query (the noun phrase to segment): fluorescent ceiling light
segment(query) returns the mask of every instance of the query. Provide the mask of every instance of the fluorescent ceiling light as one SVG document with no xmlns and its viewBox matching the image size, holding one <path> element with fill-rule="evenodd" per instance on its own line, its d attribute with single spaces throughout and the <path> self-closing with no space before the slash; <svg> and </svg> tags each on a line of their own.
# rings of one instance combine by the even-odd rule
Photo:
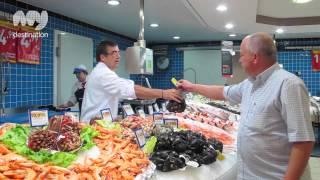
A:
<svg viewBox="0 0 320 180">
<path fill-rule="evenodd" d="M 235 37 L 237 35 L 235 34 L 229 34 L 229 37 Z"/>
<path fill-rule="evenodd" d="M 223 12 L 227 10 L 227 6 L 220 4 L 222 5 L 218 5 L 216 9 L 218 11 Z"/>
<path fill-rule="evenodd" d="M 118 6 L 120 3 L 120 1 L 116 0 L 108 0 L 107 3 L 112 6 Z"/>
<path fill-rule="evenodd" d="M 181 38 L 178 36 L 175 36 L 172 38 L 177 40 Z"/>
<path fill-rule="evenodd" d="M 281 28 L 279 28 L 275 31 L 280 34 L 284 32 L 285 31 Z"/>
<path fill-rule="evenodd" d="M 313 0 L 291 0 L 295 3 L 300 4 L 311 2 Z"/>
<path fill-rule="evenodd" d="M 155 23 L 153 23 L 149 25 L 151 26 L 149 27 L 159 27 L 159 24 Z"/>
<path fill-rule="evenodd" d="M 225 25 L 225 28 L 230 29 L 231 29 L 235 26 L 231 23 L 229 23 Z"/>
</svg>

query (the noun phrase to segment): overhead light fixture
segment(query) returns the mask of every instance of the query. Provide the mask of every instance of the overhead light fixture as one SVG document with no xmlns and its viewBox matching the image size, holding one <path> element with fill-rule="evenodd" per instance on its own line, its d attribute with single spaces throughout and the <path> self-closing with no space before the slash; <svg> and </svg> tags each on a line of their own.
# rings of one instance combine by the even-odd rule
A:
<svg viewBox="0 0 320 180">
<path fill-rule="evenodd" d="M 220 6 L 219 4 L 216 8 L 217 11 L 223 12 L 227 10 L 227 6 L 222 4 Z"/>
<path fill-rule="evenodd" d="M 229 37 L 235 37 L 237 35 L 235 34 L 229 34 Z"/>
<path fill-rule="evenodd" d="M 109 0 L 107 1 L 108 5 L 114 6 L 118 6 L 120 3 L 120 1 L 116 0 Z"/>
<path fill-rule="evenodd" d="M 307 3 L 313 1 L 311 0 L 291 0 L 294 2 L 292 3 L 302 4 Z"/>
<path fill-rule="evenodd" d="M 275 31 L 280 34 L 284 32 L 285 31 L 281 28 L 279 28 Z"/>
<path fill-rule="evenodd" d="M 150 24 L 150 27 L 156 28 L 154 27 L 159 27 L 159 24 L 155 23 L 151 23 L 153 24 Z"/>
<path fill-rule="evenodd" d="M 172 38 L 177 40 L 181 38 L 178 36 L 175 36 Z"/>
<path fill-rule="evenodd" d="M 230 29 L 231 29 L 235 26 L 231 23 L 229 23 L 225 25 L 225 28 Z"/>
</svg>

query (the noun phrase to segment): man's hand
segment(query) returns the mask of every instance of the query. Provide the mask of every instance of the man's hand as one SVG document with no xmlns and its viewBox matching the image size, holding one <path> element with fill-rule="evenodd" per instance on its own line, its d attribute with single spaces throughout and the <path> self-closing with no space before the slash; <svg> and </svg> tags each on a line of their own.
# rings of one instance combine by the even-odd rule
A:
<svg viewBox="0 0 320 180">
<path fill-rule="evenodd" d="M 177 88 L 180 89 L 182 89 L 184 91 L 194 92 L 194 86 L 196 85 L 186 80 L 179 80 L 177 84 Z"/>
<path fill-rule="evenodd" d="M 181 102 L 182 98 L 181 93 L 181 91 L 174 89 L 166 89 L 168 90 L 163 90 L 163 99 L 173 100 L 179 102 Z"/>
</svg>

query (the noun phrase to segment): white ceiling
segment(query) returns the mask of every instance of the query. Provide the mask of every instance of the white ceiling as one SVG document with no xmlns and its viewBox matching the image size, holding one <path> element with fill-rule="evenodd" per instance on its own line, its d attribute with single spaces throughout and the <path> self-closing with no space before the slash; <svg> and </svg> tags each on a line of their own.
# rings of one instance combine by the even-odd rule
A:
<svg viewBox="0 0 320 180">
<path fill-rule="evenodd" d="M 260 15 L 269 16 L 275 18 L 288 18 L 301 17 L 320 16 L 320 0 L 314 0 L 307 4 L 294 4 L 289 0 L 145 0 L 145 38 L 148 43 L 153 42 L 181 42 L 204 41 L 235 39 L 240 39 L 247 34 L 259 31 L 274 33 L 278 26 L 256 23 L 256 14 Z M 41 0 L 20 0 L 26 3 L 58 13 L 99 27 L 133 38 L 137 40 L 139 32 L 139 0 L 121 0 L 120 6 L 114 7 L 107 6 L 106 0 Z M 318 25 L 292 26 L 283 26 L 285 33 L 276 37 L 284 38 L 307 37 L 320 37 L 320 22 L 314 22 Z M 228 10 L 222 13 L 216 11 L 216 6 L 221 3 L 228 5 Z M 234 30 L 227 30 L 223 27 L 227 22 L 231 22 L 235 24 Z M 155 29 L 149 27 L 149 23 L 159 23 L 159 27 Z M 228 37 L 228 33 L 235 33 L 240 34 L 234 38 Z M 171 38 L 176 35 L 181 36 L 181 40 L 175 40 Z"/>
</svg>

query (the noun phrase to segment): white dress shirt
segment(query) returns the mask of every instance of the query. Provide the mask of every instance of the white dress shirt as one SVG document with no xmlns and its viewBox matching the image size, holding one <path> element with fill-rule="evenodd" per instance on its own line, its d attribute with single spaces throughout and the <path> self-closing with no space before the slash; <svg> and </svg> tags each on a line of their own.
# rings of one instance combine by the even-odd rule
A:
<svg viewBox="0 0 320 180">
<path fill-rule="evenodd" d="M 241 103 L 241 118 L 237 141 L 238 159 L 238 180 L 282 180 L 288 167 L 289 159 L 292 147 L 292 143 L 306 141 L 315 141 L 312 126 L 310 121 L 308 92 L 302 80 L 296 76 L 280 68 L 278 64 L 276 63 L 253 79 L 251 78 L 245 80 L 239 84 L 225 87 L 224 92 L 225 98 L 232 103 L 236 104 Z"/>
<path fill-rule="evenodd" d="M 111 70 L 103 63 L 99 62 L 87 78 L 86 88 L 85 92 L 82 106 L 81 119 L 84 122 L 89 123 L 91 119 L 96 116 L 100 116 L 100 110 L 110 108 L 113 118 L 117 117 L 118 111 L 118 107 L 119 99 L 136 98 L 136 95 L 134 89 L 134 81 L 125 79 L 119 77 L 115 72 Z"/>
</svg>

